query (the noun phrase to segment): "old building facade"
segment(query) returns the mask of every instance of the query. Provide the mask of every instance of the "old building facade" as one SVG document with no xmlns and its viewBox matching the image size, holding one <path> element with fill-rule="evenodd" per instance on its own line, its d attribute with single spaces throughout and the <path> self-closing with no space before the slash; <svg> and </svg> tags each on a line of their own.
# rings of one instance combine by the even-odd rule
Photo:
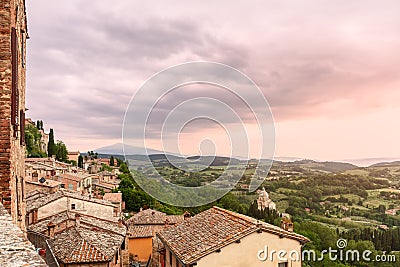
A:
<svg viewBox="0 0 400 267">
<path fill-rule="evenodd" d="M 0 24 L 1 28 L 0 33 L 0 200 L 5 208 L 11 215 L 13 222 L 23 229 L 25 228 L 25 206 L 23 201 L 24 197 L 24 165 L 25 149 L 24 145 L 25 103 L 25 86 L 26 40 L 28 36 L 27 30 L 25 6 L 25 1 L 21 0 L 2 0 L 0 6 Z"/>
</svg>

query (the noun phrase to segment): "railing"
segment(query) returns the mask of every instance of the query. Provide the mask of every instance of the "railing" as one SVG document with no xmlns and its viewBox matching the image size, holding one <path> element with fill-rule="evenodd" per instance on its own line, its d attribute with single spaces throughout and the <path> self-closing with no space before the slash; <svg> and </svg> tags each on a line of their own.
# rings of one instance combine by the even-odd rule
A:
<svg viewBox="0 0 400 267">
<path fill-rule="evenodd" d="M 28 240 L 37 248 L 43 248 L 46 250 L 46 254 L 45 260 L 48 266 L 51 267 L 60 267 L 56 258 L 53 253 L 51 241 L 46 235 L 32 231 L 27 230 L 27 234 Z"/>
</svg>

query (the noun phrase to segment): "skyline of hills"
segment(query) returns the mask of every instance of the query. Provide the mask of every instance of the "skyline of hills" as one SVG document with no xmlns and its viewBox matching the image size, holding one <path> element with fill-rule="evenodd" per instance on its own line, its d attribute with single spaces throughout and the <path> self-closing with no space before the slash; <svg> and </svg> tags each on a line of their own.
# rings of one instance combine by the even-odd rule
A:
<svg viewBox="0 0 400 267">
<path fill-rule="evenodd" d="M 311 159 L 304 157 L 277 156 L 273 158 L 275 161 L 288 162 L 293 162 L 297 161 L 310 160 L 316 162 L 322 163 L 327 162 L 335 162 L 346 163 L 354 165 L 358 167 L 368 167 L 376 165 L 389 165 L 394 162 L 400 161 L 400 157 L 385 157 L 367 158 L 347 159 L 327 160 L 315 159 Z M 128 145 L 124 145 L 121 143 L 116 143 L 111 145 L 98 148 L 93 150 L 99 154 L 110 155 L 130 155 L 128 156 L 138 155 L 138 156 L 147 154 L 151 155 L 155 155 L 168 154 L 168 155 L 181 157 L 183 156 L 172 152 L 166 152 L 155 149 L 149 148 L 146 149 L 142 147 L 132 146 Z M 232 158 L 240 160 L 244 160 L 247 158 L 233 156 Z M 188 158 L 191 157 L 196 157 L 199 155 L 182 155 Z M 221 158 L 227 155 L 217 155 Z M 208 155 L 203 157 L 210 157 Z"/>
</svg>

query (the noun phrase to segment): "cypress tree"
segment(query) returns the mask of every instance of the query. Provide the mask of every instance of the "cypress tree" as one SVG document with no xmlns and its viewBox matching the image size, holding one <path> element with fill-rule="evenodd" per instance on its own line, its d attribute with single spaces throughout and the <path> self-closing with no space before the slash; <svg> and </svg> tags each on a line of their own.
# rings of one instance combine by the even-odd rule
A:
<svg viewBox="0 0 400 267">
<path fill-rule="evenodd" d="M 50 129 L 49 137 L 48 150 L 48 157 L 52 157 L 55 153 L 55 150 L 56 146 L 55 148 L 54 137 L 54 133 L 53 129 Z"/>
<path fill-rule="evenodd" d="M 114 166 L 114 158 L 112 155 L 110 158 L 110 166 Z"/>
<path fill-rule="evenodd" d="M 79 168 L 83 168 L 84 167 L 83 164 L 83 159 L 82 155 L 79 155 L 78 160 L 78 166 Z"/>
</svg>

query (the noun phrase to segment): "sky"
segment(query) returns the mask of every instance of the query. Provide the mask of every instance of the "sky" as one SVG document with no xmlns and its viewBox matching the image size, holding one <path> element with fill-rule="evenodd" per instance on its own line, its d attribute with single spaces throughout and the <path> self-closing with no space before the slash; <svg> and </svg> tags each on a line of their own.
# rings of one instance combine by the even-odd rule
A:
<svg viewBox="0 0 400 267">
<path fill-rule="evenodd" d="M 57 139 L 63 140 L 70 150 L 86 151 L 121 142 L 123 118 L 132 97 L 152 75 L 171 66 L 192 61 L 211 61 L 228 65 L 243 73 L 255 82 L 269 103 L 275 123 L 275 155 L 323 160 L 332 160 L 379 157 L 400 157 L 400 104 L 400 21 L 398 1 L 250 1 L 217 1 L 205 3 L 201 1 L 141 1 L 121 0 L 112 2 L 75 0 L 65 1 L 36 0 L 27 2 L 29 38 L 27 50 L 27 116 L 35 120 L 43 120 L 46 129 L 53 128 Z M 196 121 L 182 128 L 178 145 L 182 153 L 189 154 L 207 153 L 228 154 L 230 150 L 229 137 L 235 133 L 225 133 L 227 124 L 232 130 L 239 126 L 237 121 L 232 123 L 227 116 L 222 118 L 221 125 L 212 121 Z M 214 97 L 223 101 L 230 98 L 222 89 L 196 85 L 186 87 L 165 99 L 160 109 L 163 113 L 151 122 L 153 130 L 161 125 L 167 113 L 182 101 L 199 96 Z M 258 145 L 260 140 L 253 136 L 257 127 L 251 119 L 251 112 L 242 107 L 240 102 L 232 98 L 228 105 L 244 119 L 250 137 L 246 142 Z M 152 148 L 161 149 L 162 145 L 156 136 L 150 136 L 146 143 Z M 140 140 L 142 132 L 139 126 L 136 137 Z M 202 106 L 191 109 L 195 114 Z M 169 145 L 178 141 L 170 139 Z M 210 145 L 212 139 L 217 146 Z"/>
</svg>

